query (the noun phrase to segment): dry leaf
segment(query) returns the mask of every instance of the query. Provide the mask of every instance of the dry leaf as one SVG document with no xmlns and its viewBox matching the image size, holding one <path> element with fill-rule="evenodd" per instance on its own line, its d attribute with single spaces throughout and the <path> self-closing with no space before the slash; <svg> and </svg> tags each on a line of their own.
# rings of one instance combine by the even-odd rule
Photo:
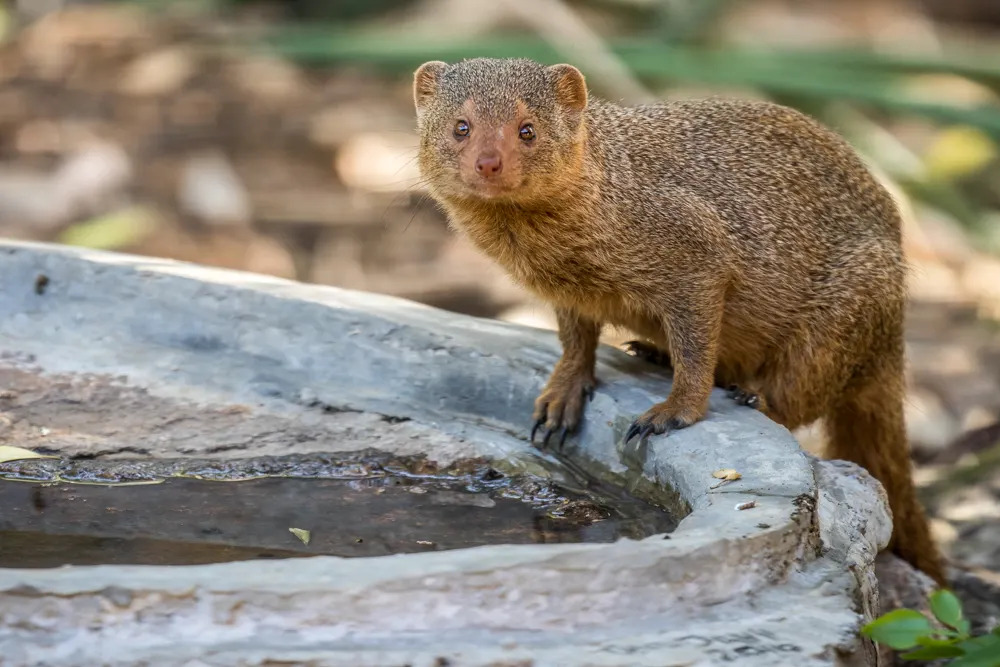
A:
<svg viewBox="0 0 1000 667">
<path fill-rule="evenodd" d="M 740 479 L 743 475 L 734 469 L 721 469 L 712 473 L 713 478 L 721 479 L 727 481 L 734 481 Z"/>
<path fill-rule="evenodd" d="M 737 504 L 735 507 L 736 510 L 744 510 L 753 508 L 757 505 L 756 501 L 748 501 L 743 503 Z"/>
<path fill-rule="evenodd" d="M 299 539 L 304 543 L 302 544 L 308 545 L 310 541 L 311 537 L 311 532 L 308 530 L 298 528 L 290 527 L 288 530 Z"/>
<path fill-rule="evenodd" d="M 4 445 L 0 445 L 0 463 L 30 459 L 41 458 L 57 458 L 59 457 L 48 455 L 44 455 L 25 449 L 17 447 Z"/>
</svg>

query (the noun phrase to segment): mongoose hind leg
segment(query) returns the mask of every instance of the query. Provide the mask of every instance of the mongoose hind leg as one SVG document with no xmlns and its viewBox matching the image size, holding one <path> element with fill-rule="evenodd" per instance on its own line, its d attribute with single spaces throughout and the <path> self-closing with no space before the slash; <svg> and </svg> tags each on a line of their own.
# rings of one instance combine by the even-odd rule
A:
<svg viewBox="0 0 1000 667">
<path fill-rule="evenodd" d="M 838 348 L 832 341 L 820 340 L 807 336 L 796 337 L 785 344 L 777 357 L 768 361 L 755 384 L 761 388 L 755 391 L 761 401 L 758 407 L 772 419 L 791 430 L 808 425 L 825 415 L 833 403 L 843 391 L 852 372 L 852 368 L 835 352 Z"/>
<path fill-rule="evenodd" d="M 582 417 L 586 400 L 591 399 L 597 382 L 594 373 L 600 325 L 569 310 L 557 308 L 556 312 L 559 329 L 559 338 L 564 351 L 556 365 L 545 387 L 535 402 L 533 417 L 534 421 L 530 436 L 532 444 L 541 427 L 545 428 L 542 445 L 547 446 L 551 437 L 556 434 L 558 447 L 562 447 L 569 434 L 576 430 Z"/>
</svg>

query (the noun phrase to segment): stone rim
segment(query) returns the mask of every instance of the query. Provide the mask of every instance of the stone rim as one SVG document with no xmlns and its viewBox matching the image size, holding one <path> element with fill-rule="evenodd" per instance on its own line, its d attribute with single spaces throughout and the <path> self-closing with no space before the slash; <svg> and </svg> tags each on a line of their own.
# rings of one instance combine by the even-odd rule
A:
<svg viewBox="0 0 1000 667">
<path fill-rule="evenodd" d="M 14 337 L 59 312 L 68 323 L 142 297 L 142 310 L 108 317 L 103 325 L 169 348 L 185 336 L 179 329 L 148 330 L 142 320 L 154 306 L 179 322 L 197 313 L 201 321 L 193 335 L 263 358 L 278 359 L 311 384 L 319 401 L 400 416 L 421 412 L 440 416 L 438 427 L 472 438 L 484 430 L 508 433 L 512 453 L 524 448 L 530 411 L 527 407 L 559 353 L 553 333 L 456 315 L 397 299 L 170 261 L 31 243 L 6 242 L 0 245 L 2 283 L 11 288 L 0 313 L 7 322 L 19 313 L 26 319 L 13 323 Z M 602 349 L 599 355 L 599 386 L 576 450 L 576 461 L 598 476 L 634 484 L 638 478 L 672 487 L 691 510 L 668 540 L 655 536 L 639 541 L 622 540 L 612 544 L 495 546 L 448 551 L 351 559 L 319 556 L 302 563 L 253 562 L 253 568 L 270 574 L 253 582 L 257 589 L 313 590 L 317 575 L 328 581 L 336 571 L 349 576 L 352 591 L 380 584 L 362 573 L 378 571 L 385 558 L 404 559 L 415 583 L 447 575 L 449 588 L 473 592 L 483 584 L 481 573 L 493 552 L 497 574 L 527 568 L 543 577 L 518 577 L 520 595 L 543 596 L 568 586 L 586 585 L 595 593 L 654 587 L 675 600 L 697 579 L 701 601 L 726 598 L 783 579 L 795 562 L 811 559 L 818 543 L 812 507 L 817 492 L 810 462 L 790 433 L 758 413 L 734 405 L 720 392 L 714 392 L 708 420 L 665 438 L 652 438 L 642 459 L 628 461 L 615 446 L 632 417 L 666 394 L 670 384 L 656 370 L 616 350 Z M 385 364 L 419 346 L 442 345 L 451 365 L 478 369 L 510 348 L 509 336 L 515 332 L 521 345 L 518 378 L 501 387 L 487 378 L 476 396 L 457 396 L 441 404 L 448 385 L 411 387 L 409 393 L 391 395 L 337 379 L 345 371 L 315 362 L 356 337 L 349 332 L 354 314 L 387 315 L 380 345 L 354 344 L 351 356 L 370 364 Z M 51 570 L 0 570 L 0 592 L 32 590 L 60 595 L 105 589 L 110 566 L 80 566 Z M 133 566 L 113 568 L 118 586 L 145 588 L 154 580 L 165 590 L 225 591 L 217 575 L 220 568 L 240 569 L 242 563 L 183 567 Z M 713 491 L 712 470 L 736 467 L 744 478 Z M 44 296 L 33 293 L 38 273 L 50 279 Z M 556 603 L 552 618 L 579 611 Z M 739 511 L 736 504 L 755 501 L 754 509 Z M 295 354 L 287 352 L 290 339 L 298 346 Z"/>
</svg>

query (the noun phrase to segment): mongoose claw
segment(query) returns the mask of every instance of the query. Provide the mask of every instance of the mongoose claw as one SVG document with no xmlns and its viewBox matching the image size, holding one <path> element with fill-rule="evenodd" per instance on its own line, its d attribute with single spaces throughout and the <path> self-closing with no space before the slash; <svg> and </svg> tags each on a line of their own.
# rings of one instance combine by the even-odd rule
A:
<svg viewBox="0 0 1000 667">
<path fill-rule="evenodd" d="M 537 419 L 531 431 L 530 437 L 530 441 L 533 445 L 538 430 L 546 421 L 544 416 L 538 419 Z"/>
<path fill-rule="evenodd" d="M 630 427 L 625 437 L 624 442 L 627 445 L 637 435 L 640 442 L 651 433 L 653 432 L 654 428 L 652 424 L 641 425 L 637 419 Z"/>
<path fill-rule="evenodd" d="M 759 409 L 761 404 L 760 396 L 755 393 L 746 391 L 735 385 L 730 385 L 727 390 L 728 397 L 734 400 L 737 404 L 746 406 L 755 409 Z"/>
<path fill-rule="evenodd" d="M 622 349 L 629 355 L 653 364 L 670 368 L 671 364 L 669 354 L 647 342 L 637 340 L 633 340 L 622 343 Z"/>
<path fill-rule="evenodd" d="M 565 426 L 561 428 L 552 428 L 547 430 L 542 441 L 542 446 L 547 447 L 550 437 L 558 433 L 557 450 L 561 451 L 570 432 L 569 428 Z"/>
<path fill-rule="evenodd" d="M 632 439 L 638 437 L 638 442 L 642 442 L 643 439 L 650 435 L 664 435 L 670 433 L 671 431 L 683 428 L 690 425 L 677 417 L 670 417 L 663 421 L 657 420 L 655 415 L 651 415 L 648 413 L 634 420 L 626 434 L 623 443 L 627 446 Z"/>
</svg>

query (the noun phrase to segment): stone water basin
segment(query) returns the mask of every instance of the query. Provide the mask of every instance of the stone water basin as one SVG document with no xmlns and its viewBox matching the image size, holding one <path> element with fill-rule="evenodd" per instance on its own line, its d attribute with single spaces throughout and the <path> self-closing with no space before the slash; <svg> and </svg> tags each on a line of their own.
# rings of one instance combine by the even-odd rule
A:
<svg viewBox="0 0 1000 667">
<path fill-rule="evenodd" d="M 12 242 L 0 245 L 0 442 L 54 457 L 0 463 L 0 655 L 11 665 L 253 665 L 276 664 L 359 665 L 797 665 L 870 664 L 874 653 L 856 634 L 877 603 L 872 562 L 889 537 L 889 520 L 878 484 L 853 465 L 811 460 L 786 430 L 717 393 L 704 422 L 625 451 L 619 442 L 631 419 L 669 391 L 668 376 L 614 349 L 600 350 L 598 390 L 582 430 L 562 452 L 540 451 L 527 442 L 531 405 L 560 351 L 554 334 L 447 313 L 396 299 L 144 258 Z M 724 467 L 739 470 L 741 479 L 721 485 L 712 473 Z M 309 530 L 307 542 L 288 529 Z"/>
<path fill-rule="evenodd" d="M 338 453 L 237 458 L 244 445 L 237 439 L 265 435 L 293 451 L 297 442 L 336 437 L 342 450 L 351 439 L 351 432 L 322 433 L 291 423 L 271 423 L 245 406 L 198 406 L 158 397 L 109 376 L 48 375 L 20 367 L 11 359 L 0 365 L 5 439 L 51 457 L 0 463 L 0 567 L 34 568 L 106 564 L 185 565 L 257 559 L 325 555 L 363 557 L 500 544 L 606 542 L 670 532 L 677 524 L 666 509 L 644 502 L 615 487 L 561 471 L 565 484 L 541 475 L 512 470 L 502 461 L 492 465 L 485 458 L 452 460 L 442 465 L 425 453 L 398 456 L 373 448 Z M 182 443 L 198 440 L 197 453 Z"/>
</svg>

